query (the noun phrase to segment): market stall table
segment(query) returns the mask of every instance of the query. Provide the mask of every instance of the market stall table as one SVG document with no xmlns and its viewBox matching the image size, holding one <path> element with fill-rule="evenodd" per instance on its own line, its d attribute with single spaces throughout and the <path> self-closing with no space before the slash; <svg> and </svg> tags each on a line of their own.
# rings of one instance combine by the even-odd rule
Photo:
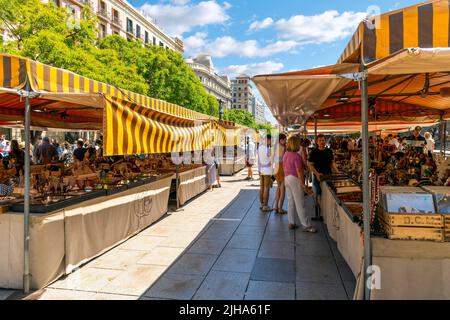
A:
<svg viewBox="0 0 450 320">
<path fill-rule="evenodd" d="M 32 278 L 32 288 L 39 289 L 46 286 L 61 276 L 69 273 L 78 267 L 138 233 L 162 217 L 168 211 L 168 201 L 173 174 L 166 174 L 161 176 L 155 181 L 132 188 L 126 191 L 85 201 L 48 214 L 31 214 L 30 234 L 32 238 L 30 263 Z M 8 259 L 0 259 L 0 288 L 23 289 L 23 225 L 24 221 L 23 214 L 10 212 L 0 215 L 0 256 Z"/>
</svg>

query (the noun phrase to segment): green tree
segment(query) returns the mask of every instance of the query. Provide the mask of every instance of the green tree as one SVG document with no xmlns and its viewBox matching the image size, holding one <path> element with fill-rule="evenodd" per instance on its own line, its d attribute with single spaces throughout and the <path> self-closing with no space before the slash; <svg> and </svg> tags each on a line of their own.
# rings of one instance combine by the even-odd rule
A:
<svg viewBox="0 0 450 320">
<path fill-rule="evenodd" d="M 257 125 L 253 116 L 249 111 L 240 109 L 229 109 L 231 110 L 226 110 L 225 115 L 226 120 L 236 122 L 234 123 L 240 124 L 246 126 L 250 128 L 256 128 Z"/>
<path fill-rule="evenodd" d="M 0 24 L 7 29 L 13 40 L 6 43 L 0 42 L 0 50 L 30 58 L 53 66 L 63 68 L 87 77 L 152 97 L 164 100 L 210 115 L 218 116 L 219 105 L 216 99 L 208 94 L 193 71 L 185 62 L 181 54 L 156 46 L 145 48 L 140 41 L 128 41 L 119 36 L 110 36 L 100 41 L 96 40 L 97 28 L 97 19 L 86 6 L 82 13 L 83 19 L 77 22 L 67 10 L 55 6 L 52 2 L 44 3 L 39 0 L 0 0 Z"/>
</svg>

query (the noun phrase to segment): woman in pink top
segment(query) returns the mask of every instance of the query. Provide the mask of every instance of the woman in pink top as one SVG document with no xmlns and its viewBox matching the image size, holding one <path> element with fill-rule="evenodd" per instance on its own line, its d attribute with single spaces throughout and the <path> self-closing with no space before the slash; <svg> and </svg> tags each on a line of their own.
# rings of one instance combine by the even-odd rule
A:
<svg viewBox="0 0 450 320">
<path fill-rule="evenodd" d="M 298 136 L 290 137 L 287 143 L 286 152 L 283 158 L 283 162 L 285 177 L 285 183 L 288 201 L 288 207 L 289 229 L 291 230 L 299 227 L 295 224 L 295 215 L 296 213 L 304 231 L 314 233 L 318 231 L 311 226 L 309 219 L 306 215 L 304 201 L 304 192 L 311 193 L 305 184 L 304 173 L 304 162 L 298 152 L 300 148 L 301 140 Z"/>
</svg>

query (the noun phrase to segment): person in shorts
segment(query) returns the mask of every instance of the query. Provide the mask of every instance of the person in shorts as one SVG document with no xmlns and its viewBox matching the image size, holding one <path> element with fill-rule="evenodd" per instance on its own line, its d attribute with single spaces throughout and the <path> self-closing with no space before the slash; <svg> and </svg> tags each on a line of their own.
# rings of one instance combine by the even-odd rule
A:
<svg viewBox="0 0 450 320">
<path fill-rule="evenodd" d="M 253 167 L 255 163 L 255 143 L 249 138 L 251 137 L 247 137 L 247 144 L 246 161 L 246 165 L 248 172 L 246 180 L 252 181 L 253 179 Z"/>
<path fill-rule="evenodd" d="M 278 140 L 279 140 L 275 148 L 275 152 L 273 154 L 273 162 L 275 166 L 274 170 L 275 174 L 275 178 L 277 182 L 277 189 L 275 197 L 274 208 L 275 212 L 279 214 L 287 214 L 287 211 L 283 209 L 285 198 L 285 176 L 283 168 L 283 157 L 285 153 L 286 149 L 286 138 L 287 138 L 285 134 L 280 134 Z"/>
<path fill-rule="evenodd" d="M 258 166 L 260 178 L 260 209 L 264 212 L 270 212 L 273 210 L 268 207 L 269 197 L 269 193 L 273 183 L 272 179 L 273 173 L 273 167 L 271 153 L 271 136 L 267 135 L 263 140 L 260 145 L 258 149 Z"/>
</svg>

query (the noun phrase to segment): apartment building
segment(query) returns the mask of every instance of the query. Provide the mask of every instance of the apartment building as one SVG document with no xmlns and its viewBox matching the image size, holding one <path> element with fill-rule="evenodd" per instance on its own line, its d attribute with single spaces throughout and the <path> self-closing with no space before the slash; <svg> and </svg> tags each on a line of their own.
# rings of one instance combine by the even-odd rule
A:
<svg viewBox="0 0 450 320">
<path fill-rule="evenodd" d="M 207 92 L 216 97 L 219 102 L 222 101 L 222 105 L 224 109 L 231 109 L 231 82 L 228 76 L 224 75 L 218 75 L 215 71 L 211 56 L 207 55 L 200 55 L 193 59 L 186 59 L 186 63 L 191 67 L 199 78 Z"/>
<path fill-rule="evenodd" d="M 251 85 L 251 78 L 247 75 L 239 75 L 236 79 L 232 80 L 232 109 L 241 109 L 246 110 L 251 113 L 253 109 L 253 89 Z"/>
<path fill-rule="evenodd" d="M 265 106 L 263 102 L 257 98 L 255 97 L 253 97 L 252 108 L 252 115 L 254 116 L 255 120 L 256 123 L 260 124 L 264 124 L 266 123 L 265 112 Z"/>
<path fill-rule="evenodd" d="M 45 2 L 54 2 L 57 6 L 67 8 L 76 18 L 80 18 L 81 13 L 83 6 L 90 6 L 93 12 L 98 16 L 99 24 L 99 32 L 98 36 L 101 38 L 115 34 L 119 35 L 129 40 L 140 40 L 145 46 L 159 46 L 182 53 L 184 52 L 184 45 L 182 40 L 178 38 L 173 38 L 166 34 L 161 28 L 156 25 L 152 19 L 126 1 L 122 0 L 41 0 Z"/>
</svg>

